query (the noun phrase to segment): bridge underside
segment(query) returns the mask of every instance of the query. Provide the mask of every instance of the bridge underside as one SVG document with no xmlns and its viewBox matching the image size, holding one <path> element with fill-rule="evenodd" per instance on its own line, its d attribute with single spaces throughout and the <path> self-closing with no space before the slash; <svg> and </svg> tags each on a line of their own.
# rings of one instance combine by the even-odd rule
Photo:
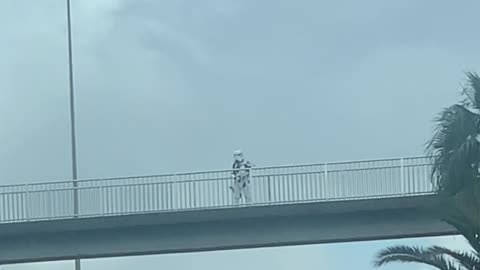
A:
<svg viewBox="0 0 480 270">
<path fill-rule="evenodd" d="M 91 218 L 7 224 L 0 225 L 0 264 L 61 260 L 72 259 L 191 252 L 310 244 L 389 239 L 411 237 L 438 236 L 455 234 L 455 230 L 446 224 L 428 215 L 422 208 L 435 205 L 435 197 L 428 195 L 399 198 L 377 199 L 253 207 L 241 207 L 233 209 L 223 209 Z"/>
</svg>

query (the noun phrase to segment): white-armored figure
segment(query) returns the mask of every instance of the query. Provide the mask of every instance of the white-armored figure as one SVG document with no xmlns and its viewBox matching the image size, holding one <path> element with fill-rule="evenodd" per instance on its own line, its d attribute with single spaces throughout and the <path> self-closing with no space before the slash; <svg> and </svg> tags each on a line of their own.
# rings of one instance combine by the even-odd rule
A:
<svg viewBox="0 0 480 270">
<path fill-rule="evenodd" d="M 251 201 L 250 178 L 250 169 L 254 166 L 250 162 L 245 160 L 243 153 L 240 149 L 234 152 L 234 162 L 232 168 L 233 169 L 232 174 L 234 182 L 230 188 L 233 192 L 235 203 L 239 204 L 242 194 L 245 199 L 245 202 L 250 203 Z"/>
</svg>

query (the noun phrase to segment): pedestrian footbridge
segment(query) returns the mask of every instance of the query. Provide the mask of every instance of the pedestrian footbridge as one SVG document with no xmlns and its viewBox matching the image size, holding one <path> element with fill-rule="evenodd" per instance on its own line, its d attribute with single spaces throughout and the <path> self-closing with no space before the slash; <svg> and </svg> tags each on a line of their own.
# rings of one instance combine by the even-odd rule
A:
<svg viewBox="0 0 480 270">
<path fill-rule="evenodd" d="M 434 205 L 437 201 L 430 179 L 431 165 L 426 157 L 253 168 L 251 173 L 253 201 L 251 205 L 235 205 L 229 187 L 232 181 L 230 170 L 101 179 L 79 180 L 75 186 L 72 181 L 0 186 L 0 264 L 56 260 L 219 250 L 397 238 L 445 235 L 455 233 L 452 228 L 424 213 L 422 208 Z"/>
</svg>

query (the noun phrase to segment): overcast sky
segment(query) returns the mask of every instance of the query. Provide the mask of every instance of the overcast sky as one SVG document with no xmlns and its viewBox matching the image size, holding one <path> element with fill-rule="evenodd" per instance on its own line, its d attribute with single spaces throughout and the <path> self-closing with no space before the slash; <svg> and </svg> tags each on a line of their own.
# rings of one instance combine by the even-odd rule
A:
<svg viewBox="0 0 480 270">
<path fill-rule="evenodd" d="M 480 2 L 476 0 L 449 1 L 419 0 L 388 1 L 380 0 L 365 1 L 347 0 L 326 1 L 311 0 L 73 0 L 74 50 L 79 178 L 149 174 L 226 168 L 231 165 L 232 150 L 243 148 L 249 159 L 259 166 L 283 164 L 414 156 L 423 154 L 423 144 L 431 135 L 432 119 L 443 107 L 457 101 L 465 70 L 480 71 L 480 37 L 477 26 Z M 0 134 L 0 182 L 4 184 L 69 179 L 70 175 L 67 50 L 64 0 L 1 0 L 0 5 L 0 121 L 3 125 Z M 372 256 L 380 248 L 399 241 L 387 241 L 254 250 L 96 260 L 84 261 L 84 269 L 224 269 L 342 269 L 371 269 Z M 3 269 L 73 269 L 73 262 L 9 266 Z M 432 243 L 462 245 L 461 238 L 405 240 L 401 243 L 427 244 Z M 403 269 L 410 266 L 397 266 L 390 269 Z"/>
</svg>

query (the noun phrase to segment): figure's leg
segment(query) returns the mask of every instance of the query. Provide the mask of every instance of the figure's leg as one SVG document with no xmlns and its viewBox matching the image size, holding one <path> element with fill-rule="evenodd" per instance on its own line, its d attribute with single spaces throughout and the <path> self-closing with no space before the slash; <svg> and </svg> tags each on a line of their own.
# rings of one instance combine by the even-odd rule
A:
<svg viewBox="0 0 480 270">
<path fill-rule="evenodd" d="M 244 185 L 242 190 L 245 198 L 246 203 L 250 204 L 251 202 L 251 187 L 249 182 L 247 177 L 247 179 L 245 179 Z"/>
<path fill-rule="evenodd" d="M 231 188 L 233 192 L 233 196 L 234 202 L 235 204 L 239 204 L 240 202 L 241 194 L 241 190 L 240 190 L 238 185 L 236 184 L 238 183 L 234 183 L 231 187 Z"/>
</svg>

